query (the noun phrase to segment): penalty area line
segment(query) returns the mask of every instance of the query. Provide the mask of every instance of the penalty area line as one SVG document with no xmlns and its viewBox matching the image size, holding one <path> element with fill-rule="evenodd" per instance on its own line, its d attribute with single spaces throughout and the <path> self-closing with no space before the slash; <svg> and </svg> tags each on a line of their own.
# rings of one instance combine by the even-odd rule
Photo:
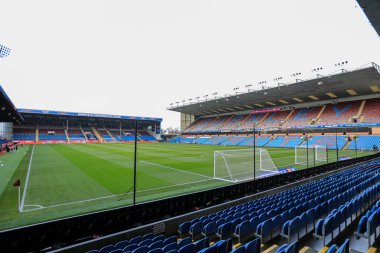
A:
<svg viewBox="0 0 380 253">
<path fill-rule="evenodd" d="M 23 212 L 28 212 L 33 211 L 50 208 L 65 206 L 69 205 L 78 204 L 94 201 L 99 200 L 116 197 L 128 195 L 132 195 L 133 193 L 132 192 L 128 193 L 124 193 L 111 195 L 95 198 L 77 201 L 59 204 L 49 206 L 33 205 L 24 205 L 27 206 L 35 206 L 39 208 L 35 208 L 27 210 L 23 210 Z M 188 185 L 193 184 L 200 183 L 208 181 L 213 181 L 216 179 L 212 178 L 208 178 L 210 179 L 199 180 L 181 184 L 177 184 L 173 185 L 160 187 L 142 190 L 141 191 L 137 191 L 137 193 L 140 193 L 165 189 L 173 187 Z"/>
<path fill-rule="evenodd" d="M 183 170 L 170 167 L 158 164 L 145 161 L 139 161 L 142 163 L 150 165 L 159 167 L 171 170 L 180 172 L 189 174 L 205 178 L 212 179 L 214 178 L 209 176 L 204 175 L 191 172 Z"/>
<path fill-rule="evenodd" d="M 24 188 L 21 202 L 20 207 L 20 211 L 22 212 L 24 208 L 25 199 L 26 195 L 27 188 L 29 180 L 30 173 L 32 162 L 34 151 L 35 145 L 33 145 L 33 146 L 29 162 L 27 174 Z"/>
</svg>

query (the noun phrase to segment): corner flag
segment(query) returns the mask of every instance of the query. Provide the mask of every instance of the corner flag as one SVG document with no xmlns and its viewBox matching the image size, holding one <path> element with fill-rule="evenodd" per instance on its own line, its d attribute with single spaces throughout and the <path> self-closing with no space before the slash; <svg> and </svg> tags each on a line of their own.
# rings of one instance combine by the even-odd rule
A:
<svg viewBox="0 0 380 253">
<path fill-rule="evenodd" d="M 14 182 L 13 186 L 16 187 L 20 187 L 20 179 L 18 179 L 18 180 Z"/>
<path fill-rule="evenodd" d="M 22 211 L 21 208 L 20 202 L 21 198 L 21 194 L 20 190 L 21 186 L 20 188 L 21 182 L 20 179 L 16 180 L 13 184 L 13 186 L 18 188 L 18 209 L 20 213 Z"/>
</svg>

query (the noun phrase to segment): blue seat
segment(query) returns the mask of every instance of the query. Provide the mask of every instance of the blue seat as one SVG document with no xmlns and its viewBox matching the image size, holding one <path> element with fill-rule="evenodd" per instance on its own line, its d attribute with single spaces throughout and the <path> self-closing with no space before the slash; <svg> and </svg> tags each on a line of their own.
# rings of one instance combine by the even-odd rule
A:
<svg viewBox="0 0 380 253">
<path fill-rule="evenodd" d="M 194 243 L 194 251 L 197 252 L 210 246 L 210 241 L 208 237 L 206 237 Z"/>
<path fill-rule="evenodd" d="M 178 250 L 178 246 L 177 242 L 173 242 L 163 247 L 162 250 L 165 253 L 166 253 L 173 250 Z M 184 246 L 183 244 L 182 246 Z"/>
<path fill-rule="evenodd" d="M 150 246 L 148 245 L 152 244 L 152 239 L 148 239 L 141 241 L 138 245 L 139 247 L 146 246 Z"/>
<path fill-rule="evenodd" d="M 148 251 L 148 253 L 163 253 L 163 252 L 161 248 L 158 248 Z"/>
<path fill-rule="evenodd" d="M 203 229 L 203 224 L 200 220 L 199 222 L 197 222 L 192 225 L 191 224 L 190 230 L 189 232 L 193 240 L 194 240 L 200 237 L 201 234 Z"/>
<path fill-rule="evenodd" d="M 211 246 L 209 247 L 204 249 L 198 252 L 201 253 L 217 253 L 216 248 L 215 246 Z"/>
<path fill-rule="evenodd" d="M 246 252 L 246 248 L 243 246 L 241 246 L 237 248 L 232 251 L 231 253 L 245 253 Z"/>
<path fill-rule="evenodd" d="M 145 234 L 142 238 L 142 240 L 153 239 L 154 237 L 154 233 L 147 233 L 149 234 Z"/>
<path fill-rule="evenodd" d="M 125 241 L 121 241 L 116 244 L 115 243 L 115 248 L 118 249 L 123 249 L 127 246 L 129 245 L 129 241 L 127 240 L 123 240 Z"/>
<path fill-rule="evenodd" d="M 115 249 L 110 252 L 111 253 L 123 253 L 122 249 Z"/>
<path fill-rule="evenodd" d="M 168 238 L 166 238 L 163 242 L 164 246 L 168 245 L 174 242 L 177 242 L 177 238 L 176 236 L 172 236 Z"/>
<path fill-rule="evenodd" d="M 333 244 L 335 245 L 330 246 L 326 253 L 335 253 L 339 250 L 338 249 L 337 245 Z"/>
<path fill-rule="evenodd" d="M 129 243 L 130 244 L 137 244 L 137 245 L 142 241 L 142 237 L 141 236 L 137 236 L 137 237 L 132 238 Z"/>
<path fill-rule="evenodd" d="M 188 244 L 182 247 L 178 250 L 178 253 L 194 253 L 194 244 Z"/>
<path fill-rule="evenodd" d="M 298 241 L 295 242 L 287 246 L 284 251 L 286 253 L 298 253 L 299 251 L 299 246 Z"/>
<path fill-rule="evenodd" d="M 208 237 L 214 236 L 216 234 L 217 230 L 216 222 L 211 222 L 209 223 L 205 226 L 204 227 L 202 233 L 203 236 Z"/>
<path fill-rule="evenodd" d="M 245 253 L 260 253 L 260 239 L 258 238 L 256 238 L 251 241 L 245 244 L 244 245 L 245 249 Z"/>
<path fill-rule="evenodd" d="M 114 250 L 115 250 L 115 249 L 114 245 L 109 245 L 102 247 L 99 251 L 99 253 L 108 253 Z"/>
<path fill-rule="evenodd" d="M 149 245 L 149 250 L 157 249 L 160 248 L 160 249 L 164 247 L 163 242 L 161 241 L 156 241 Z"/>
<path fill-rule="evenodd" d="M 155 236 L 152 240 L 152 242 L 162 241 L 166 239 L 167 238 L 163 235 L 159 235 Z"/>
<path fill-rule="evenodd" d="M 281 246 L 277 249 L 276 253 L 284 253 L 286 248 L 288 247 L 288 244 L 285 244 Z"/>
<path fill-rule="evenodd" d="M 344 243 L 340 246 L 337 252 L 338 253 L 349 253 L 349 239 L 346 239 Z"/>
<path fill-rule="evenodd" d="M 217 242 L 214 245 L 216 249 L 216 253 L 226 253 L 230 252 L 228 250 L 228 241 L 226 240 L 221 240 Z"/>
<path fill-rule="evenodd" d="M 138 245 L 136 244 L 131 244 L 127 245 L 124 249 L 123 247 L 123 252 L 130 252 L 138 248 Z"/>
<path fill-rule="evenodd" d="M 192 241 L 190 237 L 187 237 L 178 242 L 178 247 L 179 249 L 186 245 L 187 245 L 191 243 L 192 243 Z"/>
<path fill-rule="evenodd" d="M 182 238 L 187 235 L 188 235 L 188 234 L 190 230 L 191 222 L 187 221 L 189 222 L 185 222 L 179 225 L 178 231 L 180 238 Z"/>
<path fill-rule="evenodd" d="M 140 247 L 139 247 L 136 249 L 131 252 L 133 253 L 147 253 L 149 251 L 149 247 L 147 246 L 142 246 Z"/>
<path fill-rule="evenodd" d="M 85 252 L 87 253 L 98 253 L 100 251 L 96 250 L 92 250 L 90 251 Z"/>
<path fill-rule="evenodd" d="M 232 229 L 232 224 L 231 222 L 227 222 L 218 227 L 217 231 L 217 235 L 221 240 L 230 238 L 233 232 Z"/>
<path fill-rule="evenodd" d="M 250 235 L 252 230 L 251 227 L 251 223 L 249 220 L 245 220 L 236 227 L 235 231 L 234 236 L 238 238 L 239 243 L 241 243 Z"/>
</svg>

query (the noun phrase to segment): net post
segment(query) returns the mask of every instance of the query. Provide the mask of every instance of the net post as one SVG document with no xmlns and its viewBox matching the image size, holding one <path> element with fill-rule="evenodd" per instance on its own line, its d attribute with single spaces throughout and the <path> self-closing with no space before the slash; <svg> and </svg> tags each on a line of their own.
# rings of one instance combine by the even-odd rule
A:
<svg viewBox="0 0 380 253">
<path fill-rule="evenodd" d="M 253 164 L 254 162 L 254 179 L 256 179 L 256 133 L 255 124 L 253 129 L 254 139 L 254 145 L 253 150 L 254 160 Z"/>
<path fill-rule="evenodd" d="M 328 149 L 328 145 L 326 143 L 326 163 L 328 163 L 329 157 Z"/>
<path fill-rule="evenodd" d="M 313 145 L 313 157 L 314 163 L 313 161 L 314 168 L 316 165 L 316 147 L 317 146 Z"/>
<path fill-rule="evenodd" d="M 335 135 L 336 141 L 335 139 L 336 153 L 336 161 L 339 161 L 339 155 L 338 146 L 337 135 L 337 131 L 335 131 Z"/>
<path fill-rule="evenodd" d="M 214 174 L 213 172 L 214 176 L 214 180 L 216 177 L 216 152 L 218 151 L 214 151 Z"/>
<path fill-rule="evenodd" d="M 306 156 L 307 168 L 309 168 L 309 139 L 306 131 Z"/>
<path fill-rule="evenodd" d="M 134 148 L 134 175 L 133 196 L 133 205 L 137 204 L 136 203 L 136 181 L 137 174 L 136 176 L 137 168 L 137 130 L 138 122 L 136 119 L 135 124 L 135 129 Z"/>
</svg>

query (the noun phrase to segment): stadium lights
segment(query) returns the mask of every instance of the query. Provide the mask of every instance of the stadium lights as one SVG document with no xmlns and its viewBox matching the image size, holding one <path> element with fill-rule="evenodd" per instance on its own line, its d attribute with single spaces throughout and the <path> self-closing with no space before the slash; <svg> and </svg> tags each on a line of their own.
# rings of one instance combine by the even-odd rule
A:
<svg viewBox="0 0 380 253">
<path fill-rule="evenodd" d="M 208 95 L 204 95 L 203 98 L 205 98 L 206 102 L 207 100 Z"/>
<path fill-rule="evenodd" d="M 344 68 L 348 65 L 348 61 L 347 60 L 345 61 L 339 62 L 335 64 L 335 68 L 336 67 L 340 68 L 342 72 L 346 72 L 348 71 Z"/>
<path fill-rule="evenodd" d="M 194 98 L 197 100 L 198 103 L 200 98 L 199 96 Z"/>
<path fill-rule="evenodd" d="M 247 84 L 249 85 L 245 85 L 245 89 L 246 87 L 248 92 L 254 91 L 255 90 L 249 88 L 253 86 L 252 84 Z"/>
<path fill-rule="evenodd" d="M 215 92 L 211 94 L 214 96 L 214 99 L 217 99 L 218 92 Z"/>
<path fill-rule="evenodd" d="M 296 82 L 302 81 L 302 80 L 298 78 L 298 77 L 302 75 L 302 73 L 300 72 L 296 72 L 298 73 L 294 73 L 290 76 L 296 79 Z"/>
<path fill-rule="evenodd" d="M 282 85 L 280 84 L 284 85 L 284 83 L 281 83 L 281 82 L 283 78 L 281 77 L 277 77 L 272 80 L 277 83 L 278 86 Z"/>
<path fill-rule="evenodd" d="M 241 88 L 238 87 L 237 87 L 233 88 L 233 89 L 237 96 L 238 93 L 239 95 L 238 90 Z"/>
<path fill-rule="evenodd" d="M 323 68 L 321 67 L 317 67 L 319 68 L 315 68 L 311 70 L 312 73 L 316 73 L 317 77 L 324 77 L 322 75 L 317 72 L 319 72 L 323 70 Z"/>
<path fill-rule="evenodd" d="M 261 81 L 257 83 L 260 85 L 265 84 L 266 84 L 266 81 Z"/>
<path fill-rule="evenodd" d="M 0 45 L 0 58 L 4 58 L 10 55 L 10 51 L 11 51 L 10 49 L 4 46 Z"/>
</svg>

